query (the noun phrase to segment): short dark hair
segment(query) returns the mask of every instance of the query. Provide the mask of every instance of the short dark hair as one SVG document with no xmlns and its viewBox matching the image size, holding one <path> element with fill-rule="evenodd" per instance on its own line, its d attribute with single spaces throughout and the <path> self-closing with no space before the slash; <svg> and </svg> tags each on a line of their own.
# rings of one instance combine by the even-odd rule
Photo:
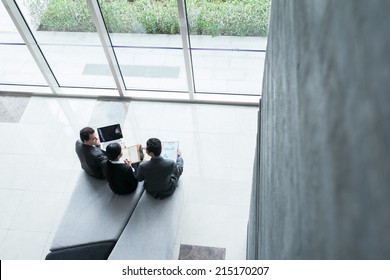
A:
<svg viewBox="0 0 390 280">
<path fill-rule="evenodd" d="M 109 160 L 115 160 L 120 154 L 122 150 L 121 145 L 118 143 L 110 143 L 106 148 L 106 154 Z"/>
<path fill-rule="evenodd" d="M 148 152 L 152 152 L 155 156 L 159 156 L 161 153 L 162 148 L 161 141 L 159 139 L 155 138 L 150 138 L 146 143 L 146 149 Z"/>
<path fill-rule="evenodd" d="M 84 127 L 84 128 L 80 130 L 80 139 L 82 142 L 90 140 L 90 135 L 96 132 L 95 131 L 93 128 L 89 127 Z"/>
</svg>

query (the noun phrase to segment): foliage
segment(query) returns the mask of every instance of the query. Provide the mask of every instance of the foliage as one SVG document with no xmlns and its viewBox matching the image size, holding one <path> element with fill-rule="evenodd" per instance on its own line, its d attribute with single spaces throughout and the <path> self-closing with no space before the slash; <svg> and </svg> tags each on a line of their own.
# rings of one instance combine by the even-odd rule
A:
<svg viewBox="0 0 390 280">
<path fill-rule="evenodd" d="M 270 0 L 187 0 L 186 4 L 190 34 L 208 35 L 259 36 L 266 36 L 268 27 Z M 177 5 L 177 0 L 98 0 L 109 32 L 122 33 L 174 34 L 180 34 Z M 90 15 L 86 0 L 29 0 L 29 7 L 30 14 L 39 30 L 62 31 L 78 31 L 91 32 L 95 31 L 94 23 Z"/>
<path fill-rule="evenodd" d="M 268 0 L 193 0 L 187 2 L 188 18 L 191 34 L 215 35 L 256 36 L 266 36 L 268 28 L 270 1 Z"/>
</svg>

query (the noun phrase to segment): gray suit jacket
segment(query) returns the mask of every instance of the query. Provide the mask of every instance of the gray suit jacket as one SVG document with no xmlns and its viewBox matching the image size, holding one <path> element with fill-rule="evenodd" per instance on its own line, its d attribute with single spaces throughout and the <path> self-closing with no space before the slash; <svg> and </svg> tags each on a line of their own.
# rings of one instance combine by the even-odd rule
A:
<svg viewBox="0 0 390 280">
<path fill-rule="evenodd" d="M 75 149 L 81 164 L 81 167 L 85 170 L 87 174 L 96 178 L 105 179 L 102 171 L 102 162 L 107 160 L 107 158 L 101 149 L 98 147 L 87 145 L 82 143 L 81 140 L 77 140 L 75 144 Z"/>
<path fill-rule="evenodd" d="M 178 157 L 177 164 L 174 161 L 165 159 L 160 156 L 151 158 L 150 161 L 142 162 L 139 165 L 136 177 L 138 181 L 144 181 L 144 187 L 146 191 L 150 193 L 153 197 L 158 198 L 164 198 L 172 194 L 175 190 L 177 186 L 178 180 L 182 172 L 183 160 L 181 157 Z"/>
</svg>

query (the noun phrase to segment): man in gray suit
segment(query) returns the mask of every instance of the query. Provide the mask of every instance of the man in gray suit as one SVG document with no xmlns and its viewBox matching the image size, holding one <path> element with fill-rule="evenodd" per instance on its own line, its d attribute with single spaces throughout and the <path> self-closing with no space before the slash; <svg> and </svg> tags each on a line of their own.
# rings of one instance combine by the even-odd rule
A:
<svg viewBox="0 0 390 280">
<path fill-rule="evenodd" d="M 100 142 L 94 129 L 90 127 L 86 127 L 80 130 L 80 140 L 77 140 L 75 144 L 75 149 L 81 164 L 81 166 L 89 175 L 99 179 L 104 179 L 102 168 L 102 163 L 108 160 L 106 156 L 103 152 L 100 147 Z"/>
<path fill-rule="evenodd" d="M 178 156 L 176 162 L 172 160 L 166 159 L 160 156 L 162 148 L 162 145 L 160 140 L 156 138 L 150 138 L 146 144 L 146 153 L 151 157 L 149 161 L 142 161 L 139 166 L 136 177 L 138 181 L 144 181 L 144 187 L 148 193 L 150 193 L 153 197 L 162 199 L 173 194 L 178 185 L 178 181 L 183 171 L 184 162 L 181 156 L 181 153 L 178 149 Z"/>
</svg>

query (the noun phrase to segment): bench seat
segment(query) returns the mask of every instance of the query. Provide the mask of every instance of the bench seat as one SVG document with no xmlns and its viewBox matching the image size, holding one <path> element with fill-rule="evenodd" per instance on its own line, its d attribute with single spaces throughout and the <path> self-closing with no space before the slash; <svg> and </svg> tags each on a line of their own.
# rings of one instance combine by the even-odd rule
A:
<svg viewBox="0 0 390 280">
<path fill-rule="evenodd" d="M 185 200 L 184 189 L 180 185 L 171 196 L 162 200 L 155 199 L 145 191 L 126 226 L 109 257 L 110 260 L 146 260 L 150 259 L 157 260 L 167 260 L 178 259 L 179 243 L 179 230 L 183 206 Z"/>
<path fill-rule="evenodd" d="M 135 192 L 128 195 L 117 195 L 112 192 L 106 181 L 93 178 L 82 171 L 76 183 L 76 185 L 50 248 L 50 252 L 45 259 L 106 259 L 122 233 L 144 191 L 143 182 L 139 183 Z"/>
</svg>

